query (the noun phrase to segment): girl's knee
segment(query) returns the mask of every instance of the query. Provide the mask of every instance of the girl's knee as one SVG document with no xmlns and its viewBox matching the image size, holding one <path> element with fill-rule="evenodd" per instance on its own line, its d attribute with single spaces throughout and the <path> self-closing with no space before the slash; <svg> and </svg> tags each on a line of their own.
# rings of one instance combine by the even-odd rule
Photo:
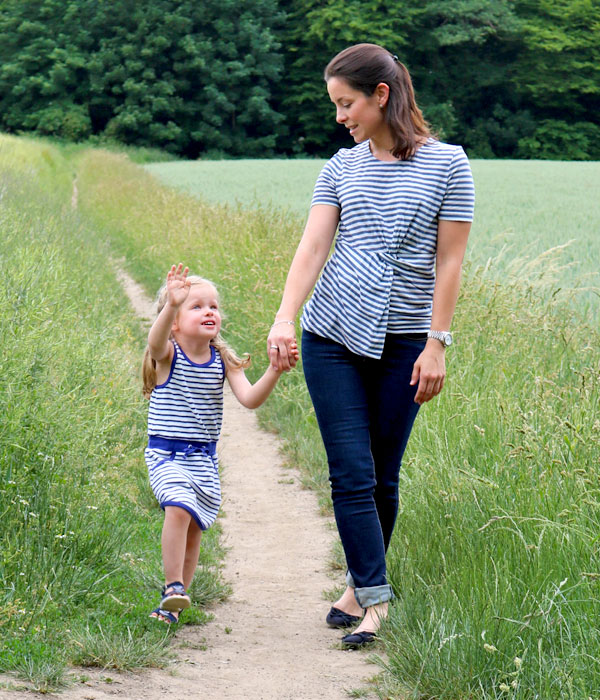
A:
<svg viewBox="0 0 600 700">
<path fill-rule="evenodd" d="M 165 506 L 165 518 L 172 522 L 175 522 L 179 524 L 184 525 L 192 521 L 193 523 L 193 518 L 189 512 L 183 508 L 176 506 Z"/>
</svg>

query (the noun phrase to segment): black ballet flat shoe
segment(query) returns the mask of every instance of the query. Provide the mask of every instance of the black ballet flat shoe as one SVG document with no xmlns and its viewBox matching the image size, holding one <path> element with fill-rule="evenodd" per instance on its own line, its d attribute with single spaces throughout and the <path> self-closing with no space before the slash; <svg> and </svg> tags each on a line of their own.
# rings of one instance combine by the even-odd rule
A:
<svg viewBox="0 0 600 700">
<path fill-rule="evenodd" d="M 326 618 L 326 622 L 330 627 L 337 628 L 342 628 L 355 626 L 362 619 L 361 617 L 352 615 L 341 610 L 332 606 Z"/>
<path fill-rule="evenodd" d="M 359 649 L 374 642 L 377 636 L 375 632 L 362 631 L 357 633 L 349 634 L 343 637 L 341 641 L 345 649 Z"/>
</svg>

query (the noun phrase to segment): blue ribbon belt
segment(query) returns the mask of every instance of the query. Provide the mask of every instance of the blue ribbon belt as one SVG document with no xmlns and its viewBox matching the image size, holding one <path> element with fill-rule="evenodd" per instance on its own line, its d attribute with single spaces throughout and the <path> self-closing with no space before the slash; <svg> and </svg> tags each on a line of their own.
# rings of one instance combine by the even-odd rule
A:
<svg viewBox="0 0 600 700">
<path fill-rule="evenodd" d="M 217 441 L 207 442 L 190 441 L 175 439 L 169 439 L 151 435 L 149 436 L 148 447 L 168 451 L 174 454 L 178 452 L 183 453 L 186 459 L 188 455 L 200 452 L 209 456 L 215 456 L 217 449 Z"/>
</svg>

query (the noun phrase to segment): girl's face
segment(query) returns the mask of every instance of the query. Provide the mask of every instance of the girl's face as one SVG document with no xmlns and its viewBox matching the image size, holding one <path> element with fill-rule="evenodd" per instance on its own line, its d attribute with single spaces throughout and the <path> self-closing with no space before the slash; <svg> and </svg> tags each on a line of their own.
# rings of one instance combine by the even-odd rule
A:
<svg viewBox="0 0 600 700">
<path fill-rule="evenodd" d="M 209 341 L 217 335 L 221 328 L 221 317 L 216 289 L 209 283 L 191 284 L 189 295 L 178 311 L 172 330 L 191 339 L 205 339 Z"/>
<path fill-rule="evenodd" d="M 389 129 L 384 119 L 384 109 L 389 93 L 389 87 L 381 82 L 370 97 L 362 92 L 354 89 L 343 79 L 336 77 L 331 77 L 327 82 L 327 89 L 331 100 L 336 107 L 336 121 L 340 124 L 344 124 L 357 144 L 368 139 L 385 139 L 389 133 Z"/>
</svg>

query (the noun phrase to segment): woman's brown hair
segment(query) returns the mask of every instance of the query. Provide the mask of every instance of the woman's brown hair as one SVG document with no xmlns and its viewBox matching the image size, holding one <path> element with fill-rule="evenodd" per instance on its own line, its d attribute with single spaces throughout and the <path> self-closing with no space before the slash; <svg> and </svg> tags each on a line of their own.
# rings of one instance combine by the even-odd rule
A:
<svg viewBox="0 0 600 700">
<path fill-rule="evenodd" d="M 209 343 L 216 348 L 219 352 L 225 365 L 226 370 L 246 368 L 250 365 L 250 356 L 246 354 L 244 358 L 240 358 L 222 337 L 220 333 Z M 157 384 L 156 362 L 151 356 L 147 346 L 143 357 L 142 368 L 143 394 L 148 400 Z M 167 289 L 165 284 L 159 291 L 157 301 L 157 317 L 167 302 Z M 201 284 L 209 284 L 216 289 L 215 285 L 210 281 L 198 276 L 191 275 L 186 278 L 192 285 Z"/>
<path fill-rule="evenodd" d="M 380 82 L 389 86 L 389 96 L 384 115 L 395 141 L 391 152 L 397 159 L 406 160 L 413 156 L 423 139 L 433 136 L 429 127 L 416 103 L 411 79 L 407 69 L 396 57 L 379 45 L 364 43 L 349 47 L 337 54 L 328 64 L 324 73 L 325 80 L 336 77 L 346 81 L 352 89 L 360 91 L 367 96 L 371 96 Z"/>
</svg>

